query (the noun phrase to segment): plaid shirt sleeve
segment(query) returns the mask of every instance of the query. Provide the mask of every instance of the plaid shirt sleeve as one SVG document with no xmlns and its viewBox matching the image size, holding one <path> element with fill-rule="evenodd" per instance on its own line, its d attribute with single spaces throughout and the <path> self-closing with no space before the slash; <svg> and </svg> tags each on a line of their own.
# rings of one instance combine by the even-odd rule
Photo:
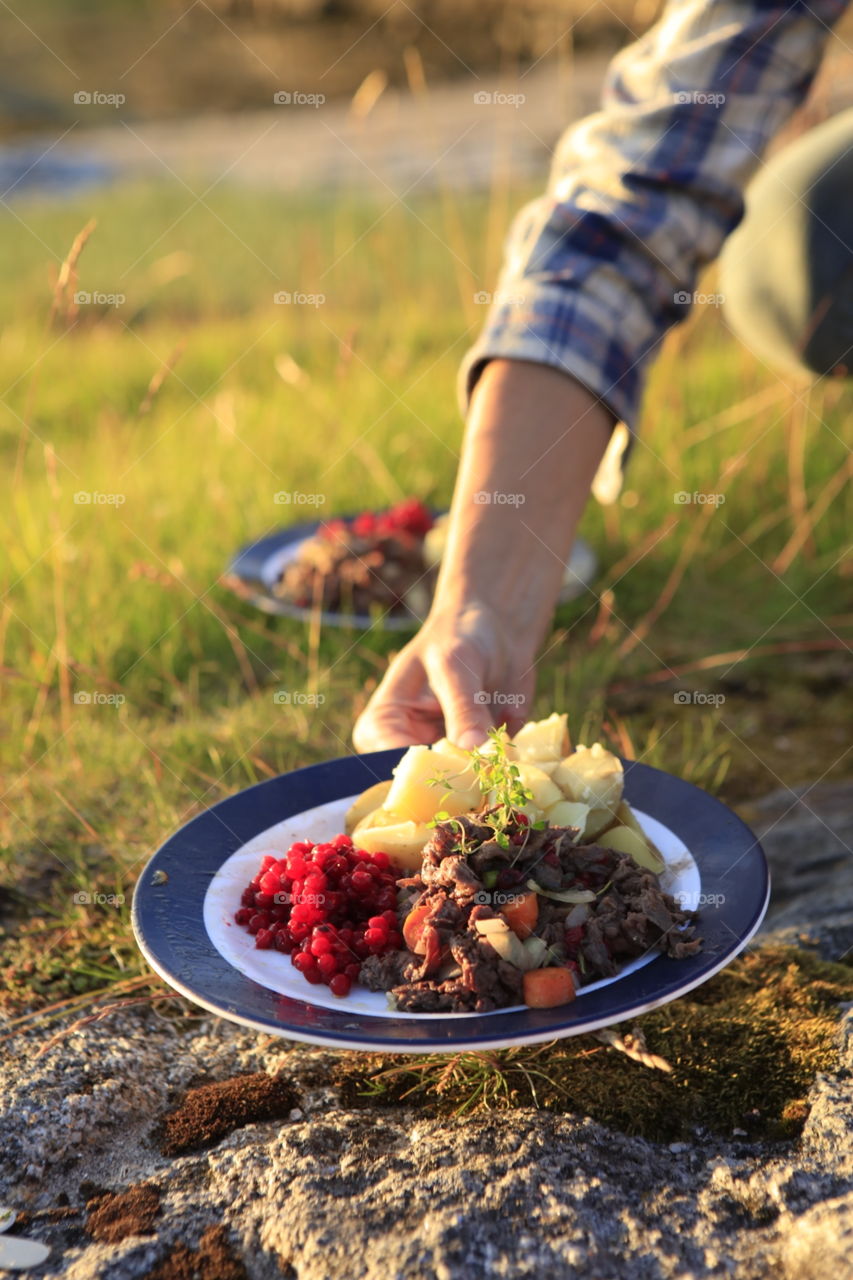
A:
<svg viewBox="0 0 853 1280">
<path fill-rule="evenodd" d="M 842 0 L 738 3 L 733 0 L 670 0 L 662 18 L 643 38 L 617 55 L 608 72 L 601 111 L 569 128 L 557 146 L 547 193 L 521 210 L 510 232 L 500 281 L 482 334 L 466 356 L 459 377 L 463 408 L 487 360 L 499 357 L 539 362 L 568 372 L 598 396 L 633 432 L 646 370 L 666 330 L 686 316 L 699 270 L 715 257 L 743 214 L 742 192 L 767 144 L 807 93 L 832 25 L 848 5 Z"/>
</svg>

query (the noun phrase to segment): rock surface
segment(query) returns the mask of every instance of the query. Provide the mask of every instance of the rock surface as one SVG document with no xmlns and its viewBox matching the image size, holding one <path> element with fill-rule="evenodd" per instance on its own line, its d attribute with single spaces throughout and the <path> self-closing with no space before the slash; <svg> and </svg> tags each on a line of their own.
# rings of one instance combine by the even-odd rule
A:
<svg viewBox="0 0 853 1280">
<path fill-rule="evenodd" d="M 55 1031 L 30 1032 L 9 1043 L 0 1072 L 0 1200 L 20 1213 L 13 1232 L 51 1245 L 50 1259 L 30 1276 L 75 1280 L 167 1280 L 177 1277 L 325 1280 L 474 1280 L 478 1277 L 547 1277 L 557 1280 L 690 1280 L 713 1277 L 843 1280 L 853 1276 L 853 1012 L 840 1011 L 838 1068 L 814 1082 L 806 1127 L 797 1143 L 728 1141 L 698 1129 L 695 1141 L 664 1145 L 610 1131 L 591 1119 L 524 1109 L 447 1122 L 401 1108 L 346 1108 L 329 1077 L 334 1055 L 256 1035 L 220 1021 L 173 1022 L 141 1005 L 71 1031 L 37 1057 Z M 766 932 L 793 942 L 812 937 L 826 958 L 838 959 L 853 942 L 852 788 L 835 785 L 769 797 L 749 815 L 767 850 L 774 873 L 774 907 Z M 220 1125 L 208 1146 L 176 1156 L 162 1155 L 163 1117 L 194 1084 L 262 1072 L 280 1076 L 279 1100 L 294 1101 L 284 1119 Z"/>
</svg>

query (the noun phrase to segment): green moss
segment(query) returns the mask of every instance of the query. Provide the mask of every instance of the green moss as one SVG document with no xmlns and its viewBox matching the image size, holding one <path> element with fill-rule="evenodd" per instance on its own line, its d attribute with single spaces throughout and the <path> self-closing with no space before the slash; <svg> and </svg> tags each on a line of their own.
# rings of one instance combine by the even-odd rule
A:
<svg viewBox="0 0 853 1280">
<path fill-rule="evenodd" d="M 0 1014 L 12 1017 L 87 993 L 99 993 L 133 977 L 145 975 L 145 966 L 131 936 L 126 930 L 117 938 L 115 921 L 84 910 L 72 919 L 70 914 L 62 920 L 34 917 L 14 933 L 0 927 Z"/>
<path fill-rule="evenodd" d="M 650 1051 L 669 1061 L 672 1073 L 650 1069 L 587 1037 L 505 1052 L 427 1057 L 375 1057 L 342 1065 L 340 1079 L 346 1100 L 357 1105 L 408 1103 L 434 1114 L 531 1105 L 555 1112 L 582 1113 L 623 1132 L 662 1141 L 688 1137 L 698 1124 L 727 1135 L 736 1127 L 756 1138 L 794 1138 L 808 1115 L 807 1093 L 818 1072 L 831 1070 L 837 1060 L 838 1003 L 853 998 L 853 968 L 821 961 L 811 952 L 776 944 L 751 951 L 692 994 L 636 1020 Z"/>
</svg>

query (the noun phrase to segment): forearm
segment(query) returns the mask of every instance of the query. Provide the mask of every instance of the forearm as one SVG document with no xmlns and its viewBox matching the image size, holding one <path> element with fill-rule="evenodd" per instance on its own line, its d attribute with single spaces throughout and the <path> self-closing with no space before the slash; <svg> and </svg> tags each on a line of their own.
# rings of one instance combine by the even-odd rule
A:
<svg viewBox="0 0 853 1280">
<path fill-rule="evenodd" d="M 547 366 L 521 361 L 494 360 L 486 366 L 472 400 L 451 511 L 448 541 L 436 591 L 434 611 L 457 611 L 472 601 L 487 602 L 518 638 L 531 662 L 550 622 L 576 528 L 613 425 L 612 414 L 576 380 Z"/>
</svg>

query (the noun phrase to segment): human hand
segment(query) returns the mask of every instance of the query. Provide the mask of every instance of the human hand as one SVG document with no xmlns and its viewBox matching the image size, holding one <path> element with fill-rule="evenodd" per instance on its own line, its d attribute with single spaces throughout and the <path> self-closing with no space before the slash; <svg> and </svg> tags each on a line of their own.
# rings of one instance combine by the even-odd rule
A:
<svg viewBox="0 0 853 1280">
<path fill-rule="evenodd" d="M 474 394 L 432 609 L 420 632 L 396 658 L 356 724 L 352 737 L 358 751 L 431 743 L 445 735 L 465 749 L 482 744 L 490 727 L 505 723 L 511 734 L 521 727 L 532 710 L 535 658 L 552 618 L 574 532 L 612 428 L 612 415 L 590 392 L 559 370 L 523 361 L 493 360 L 484 370 Z"/>
<path fill-rule="evenodd" d="M 481 745 L 493 725 L 505 724 L 512 735 L 528 718 L 523 709 L 530 706 L 535 682 L 534 663 L 523 636 L 513 633 L 488 603 L 470 601 L 458 609 L 448 608 L 433 611 L 416 637 L 396 656 L 354 727 L 353 739 L 358 752 L 434 742 L 444 736 L 465 749 Z"/>
</svg>

